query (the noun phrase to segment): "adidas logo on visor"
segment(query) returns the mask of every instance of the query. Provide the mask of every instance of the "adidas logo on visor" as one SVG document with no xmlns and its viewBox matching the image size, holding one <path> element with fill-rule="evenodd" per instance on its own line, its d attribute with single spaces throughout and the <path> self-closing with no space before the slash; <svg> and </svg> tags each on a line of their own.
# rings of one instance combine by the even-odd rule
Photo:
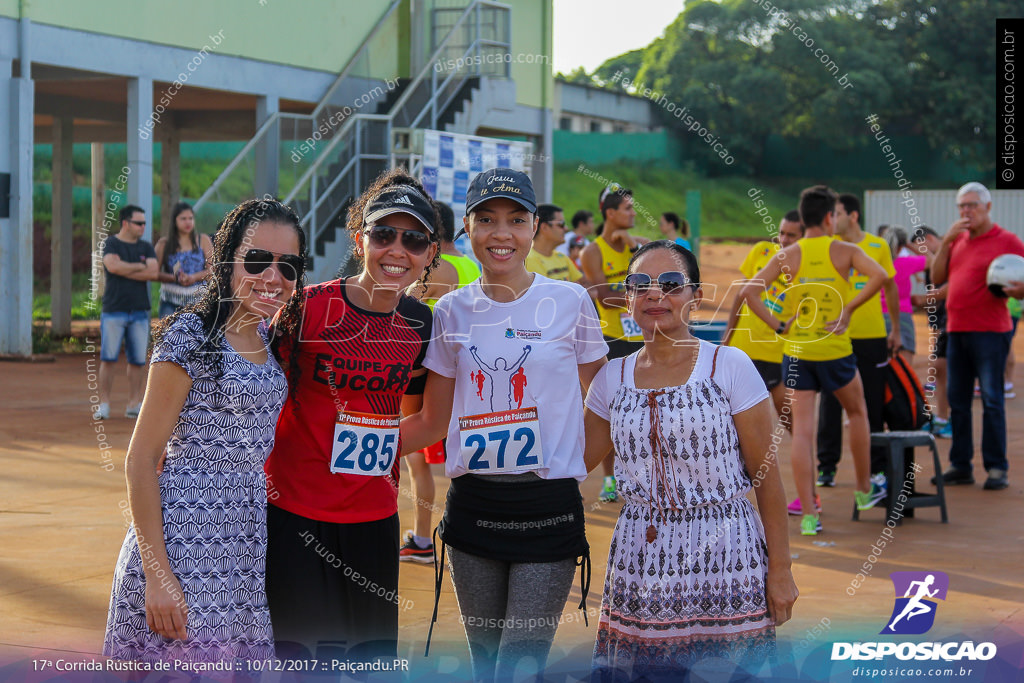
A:
<svg viewBox="0 0 1024 683">
<path fill-rule="evenodd" d="M 393 203 L 399 204 L 403 204 L 411 206 L 413 205 L 411 201 L 407 195 L 402 195 L 395 199 Z"/>
</svg>

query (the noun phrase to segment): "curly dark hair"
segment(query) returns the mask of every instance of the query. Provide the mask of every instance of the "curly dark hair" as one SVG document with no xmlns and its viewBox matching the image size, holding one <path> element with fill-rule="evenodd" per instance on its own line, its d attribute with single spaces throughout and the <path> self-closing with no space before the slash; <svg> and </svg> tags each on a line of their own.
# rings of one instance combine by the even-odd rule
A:
<svg viewBox="0 0 1024 683">
<path fill-rule="evenodd" d="M 231 280 L 237 252 L 258 224 L 265 221 L 293 226 L 299 238 L 299 254 L 304 265 L 307 259 L 306 237 L 295 212 L 277 200 L 267 197 L 247 200 L 227 213 L 214 235 L 211 272 L 204 282 L 204 288 L 196 301 L 161 321 L 154 330 L 154 344 L 158 344 L 179 316 L 188 313 L 198 315 L 205 333 L 201 343 L 190 355 L 190 359 L 202 355 L 204 362 L 208 364 L 214 377 L 219 377 L 223 371 L 221 352 L 224 338 L 224 327 L 236 305 L 232 295 Z M 294 292 L 280 313 L 272 335 L 271 348 L 284 367 L 286 361 L 280 357 L 280 338 L 297 333 L 304 300 L 305 273 L 303 266 L 297 274 Z"/>
<path fill-rule="evenodd" d="M 361 260 L 355 246 L 361 241 L 365 226 L 363 216 L 366 205 L 389 187 L 403 185 L 410 186 L 427 198 L 433 209 L 431 218 L 435 229 L 429 233 L 430 242 L 439 244 L 443 228 L 442 218 L 434 201 L 419 181 L 408 173 L 404 167 L 400 166 L 391 170 L 382 172 L 349 208 L 346 228 L 349 232 L 353 245 L 353 254 L 356 259 Z M 433 260 L 427 266 L 419 279 L 424 282 L 440 261 L 440 249 L 437 249 Z"/>
</svg>

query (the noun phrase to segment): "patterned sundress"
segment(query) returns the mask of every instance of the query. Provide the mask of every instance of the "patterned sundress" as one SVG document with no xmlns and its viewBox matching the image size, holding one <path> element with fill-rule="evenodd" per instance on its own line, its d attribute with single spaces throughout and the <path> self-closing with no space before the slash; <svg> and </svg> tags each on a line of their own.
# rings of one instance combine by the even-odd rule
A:
<svg viewBox="0 0 1024 683">
<path fill-rule="evenodd" d="M 265 591 L 266 525 L 267 488 L 263 465 L 273 446 L 276 422 L 287 393 L 286 378 L 268 347 L 266 363 L 256 365 L 235 352 L 225 340 L 221 347 L 223 375 L 214 377 L 203 355 L 189 360 L 189 352 L 198 347 L 204 333 L 197 315 L 180 315 L 153 353 L 151 362 L 171 361 L 183 367 L 194 382 L 167 445 L 166 462 L 159 481 L 164 524 L 164 538 L 171 569 L 180 583 L 188 611 L 186 640 L 171 640 L 151 632 L 146 623 L 143 560 L 151 562 L 151 554 L 142 559 L 134 528 L 129 529 L 116 564 L 103 652 L 107 656 L 125 660 L 206 662 L 235 659 L 266 659 L 274 657 L 274 643 Z M 261 324 L 260 333 L 267 344 L 267 329 Z"/>
<path fill-rule="evenodd" d="M 752 486 L 742 462 L 737 435 L 728 400 L 713 378 L 718 348 L 702 342 L 699 354 L 714 351 L 710 374 L 692 376 L 686 384 L 657 390 L 636 389 L 625 377 L 625 359 L 621 359 L 620 384 L 610 401 L 610 429 L 616 451 L 615 474 L 619 493 L 624 501 L 611 542 L 594 660 L 595 680 L 631 680 L 644 675 L 678 675 L 706 657 L 721 657 L 756 669 L 775 652 L 775 627 L 767 611 L 765 594 L 766 548 L 763 527 L 751 502 L 745 496 Z"/>
</svg>

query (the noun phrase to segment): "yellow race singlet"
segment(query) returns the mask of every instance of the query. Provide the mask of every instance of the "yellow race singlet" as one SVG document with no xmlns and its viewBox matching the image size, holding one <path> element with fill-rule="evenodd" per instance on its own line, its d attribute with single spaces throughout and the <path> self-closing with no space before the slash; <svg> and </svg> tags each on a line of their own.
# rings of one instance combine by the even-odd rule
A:
<svg viewBox="0 0 1024 683">
<path fill-rule="evenodd" d="M 753 313 L 745 303 L 740 308 L 736 325 L 730 340 L 729 345 L 744 351 L 751 359 L 775 363 L 782 363 L 783 339 L 771 328 Z M 780 245 L 766 241 L 756 243 L 740 266 L 741 273 L 748 279 L 753 278 L 771 259 L 780 249 Z M 781 319 L 787 296 L 788 281 L 783 273 L 762 295 L 762 301 L 774 315 Z"/>
<path fill-rule="evenodd" d="M 848 332 L 837 334 L 824 330 L 824 325 L 839 318 L 845 304 L 851 298 L 849 284 L 836 269 L 830 258 L 830 246 L 833 240 L 831 236 L 824 235 L 817 237 L 800 239 L 800 265 L 787 292 L 787 318 L 796 312 L 797 316 L 785 338 L 784 354 L 803 360 L 814 361 L 835 360 L 852 354 L 852 346 Z"/>
<path fill-rule="evenodd" d="M 605 337 L 615 339 L 624 339 L 628 341 L 643 341 L 642 332 L 625 308 L 608 308 L 598 302 L 597 306 L 603 329 L 602 332 Z M 603 237 L 599 235 L 593 242 L 598 245 L 601 254 L 602 264 L 602 272 L 614 291 L 625 294 L 622 283 L 627 273 L 628 265 L 632 255 L 627 248 L 620 252 L 613 249 Z"/>
<path fill-rule="evenodd" d="M 881 306 L 881 290 L 852 313 L 848 332 L 851 339 L 870 339 L 887 337 L 884 315 Z M 886 241 L 877 236 L 866 233 L 858 245 L 866 254 L 884 268 L 889 278 L 896 276 L 891 251 Z M 869 278 L 852 267 L 849 276 L 849 283 L 851 290 L 851 296 L 862 290 Z"/>
<path fill-rule="evenodd" d="M 458 284 L 456 288 L 460 288 L 479 278 L 481 274 L 480 268 L 473 260 L 468 257 L 463 255 L 457 256 L 446 254 L 441 254 L 441 258 L 453 265 L 457 272 Z M 438 299 L 436 298 L 427 298 L 422 301 L 432 310 Z"/>
</svg>

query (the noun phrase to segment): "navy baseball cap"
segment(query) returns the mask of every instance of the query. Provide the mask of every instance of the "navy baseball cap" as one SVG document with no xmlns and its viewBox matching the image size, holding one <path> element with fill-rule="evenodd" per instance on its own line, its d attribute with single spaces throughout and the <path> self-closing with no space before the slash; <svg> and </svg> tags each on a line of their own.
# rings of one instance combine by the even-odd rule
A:
<svg viewBox="0 0 1024 683">
<path fill-rule="evenodd" d="M 406 213 L 416 218 L 432 235 L 436 230 L 433 222 L 434 210 L 429 199 L 420 191 L 410 185 L 397 185 L 388 187 L 372 200 L 368 202 L 363 212 L 364 225 L 370 225 L 387 216 L 397 213 Z"/>
<path fill-rule="evenodd" d="M 509 168 L 494 168 L 480 173 L 473 178 L 467 190 L 466 201 L 466 216 L 478 205 L 490 199 L 497 198 L 508 198 L 518 203 L 529 212 L 535 214 L 537 210 L 536 196 L 532 182 L 526 173 Z"/>
</svg>

